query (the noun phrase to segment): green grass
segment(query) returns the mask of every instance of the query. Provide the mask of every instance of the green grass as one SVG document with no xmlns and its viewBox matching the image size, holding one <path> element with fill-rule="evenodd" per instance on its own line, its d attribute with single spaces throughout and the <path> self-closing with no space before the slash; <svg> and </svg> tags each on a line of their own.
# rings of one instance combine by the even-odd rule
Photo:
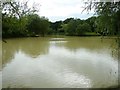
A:
<svg viewBox="0 0 120 90">
<path fill-rule="evenodd" d="M 93 32 L 87 32 L 83 34 L 86 36 L 100 36 L 100 34 Z"/>
</svg>

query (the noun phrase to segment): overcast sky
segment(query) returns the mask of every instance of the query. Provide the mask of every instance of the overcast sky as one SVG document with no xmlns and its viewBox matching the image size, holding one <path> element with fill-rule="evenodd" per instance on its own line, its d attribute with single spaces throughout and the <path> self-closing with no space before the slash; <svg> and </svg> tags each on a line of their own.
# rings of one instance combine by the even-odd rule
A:
<svg viewBox="0 0 120 90">
<path fill-rule="evenodd" d="M 49 20 L 55 22 L 53 21 L 64 20 L 67 18 L 73 17 L 74 18 L 87 19 L 87 18 L 92 16 L 94 13 L 93 9 L 88 15 L 87 12 L 83 11 L 85 12 L 81 13 L 84 8 L 83 9 L 84 5 L 84 1 L 83 3 L 84 0 L 29 0 L 29 5 L 32 5 L 35 1 L 35 3 L 39 3 L 39 10 L 40 10 L 38 14 L 41 16 L 44 16 L 48 18 Z"/>
</svg>

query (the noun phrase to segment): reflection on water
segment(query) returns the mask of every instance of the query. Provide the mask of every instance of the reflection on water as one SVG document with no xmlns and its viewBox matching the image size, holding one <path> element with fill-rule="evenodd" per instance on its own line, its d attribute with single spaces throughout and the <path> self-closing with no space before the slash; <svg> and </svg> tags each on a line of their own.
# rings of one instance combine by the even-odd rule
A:
<svg viewBox="0 0 120 90">
<path fill-rule="evenodd" d="M 42 88 L 46 87 L 57 88 L 64 87 L 75 88 L 80 87 L 78 88 L 83 88 L 87 87 L 92 88 L 98 87 L 98 88 L 102 87 L 106 87 L 113 86 L 118 84 L 118 65 L 117 58 L 112 56 L 111 50 L 112 50 L 116 49 L 110 46 L 110 45 L 114 43 L 114 40 L 110 39 L 104 39 L 101 43 L 101 39 L 98 37 L 85 38 L 81 37 L 76 37 L 54 38 L 47 38 L 49 37 L 42 38 L 38 37 L 40 38 L 31 38 L 13 39 L 9 39 L 8 38 L 7 43 L 3 43 L 3 70 L 2 68 L 3 74 L 3 87 L 14 87 L 20 88 L 18 87 L 35 88 Z"/>
<path fill-rule="evenodd" d="M 3 57 L 3 63 L 2 61 L 3 65 L 3 67 L 5 63 L 13 59 L 15 55 L 15 53 L 19 52 L 21 50 L 22 51 L 27 55 L 31 57 L 36 57 L 42 54 L 44 54 L 48 52 L 48 46 L 49 48 L 48 44 L 49 46 L 48 41 L 46 38 L 38 38 L 40 39 L 36 38 L 24 38 L 20 39 L 11 39 L 13 40 L 9 39 L 8 38 L 7 43 L 3 43 L 3 51 L 2 49 Z"/>
</svg>

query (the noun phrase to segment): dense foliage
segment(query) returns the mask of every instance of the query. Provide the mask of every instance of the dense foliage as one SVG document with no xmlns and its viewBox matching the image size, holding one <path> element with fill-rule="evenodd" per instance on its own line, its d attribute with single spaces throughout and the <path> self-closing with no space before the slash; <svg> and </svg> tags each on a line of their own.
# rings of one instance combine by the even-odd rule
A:
<svg viewBox="0 0 120 90">
<path fill-rule="evenodd" d="M 33 7 L 32 9 L 27 6 L 27 2 L 22 3 L 18 2 L 10 1 L 11 2 L 6 2 L 2 3 L 2 34 L 3 38 L 12 37 L 17 37 L 30 36 L 34 36 L 39 35 L 44 36 L 47 32 L 49 28 L 49 24 L 48 19 L 47 19 L 43 17 L 38 16 L 38 15 L 34 13 L 38 11 Z"/>
<path fill-rule="evenodd" d="M 52 23 L 51 28 L 56 31 L 56 34 L 61 34 L 73 36 L 83 36 L 88 35 L 86 36 L 90 35 L 88 36 L 93 35 L 91 36 L 96 35 L 94 36 L 99 35 L 97 31 L 96 32 L 95 22 L 97 17 L 93 17 L 89 18 L 85 20 L 71 18 L 67 18 L 67 19 L 63 21 L 59 21 Z M 57 26 L 55 29 L 56 24 Z"/>
<path fill-rule="evenodd" d="M 39 35 L 45 36 L 45 35 L 47 32 L 49 28 L 49 24 L 48 20 L 44 17 L 41 17 L 41 18 L 36 14 L 32 14 L 34 15 L 29 15 L 28 18 L 27 30 L 30 30 L 28 31 L 29 33 L 29 34 L 34 35 L 41 34 Z"/>
<path fill-rule="evenodd" d="M 88 5 L 86 9 L 90 11 L 91 7 L 95 7 L 96 13 L 97 11 L 98 16 L 95 17 L 95 16 L 89 18 L 85 20 L 70 18 L 65 19 L 67 20 L 62 21 L 50 22 L 47 18 L 43 17 L 41 17 L 35 13 L 39 10 L 36 10 L 35 7 L 31 8 L 30 9 L 27 5 L 27 2 L 22 3 L 18 2 L 15 2 L 11 0 L 10 2 L 6 2 L 2 4 L 3 9 L 2 12 L 2 33 L 3 37 L 14 37 L 33 36 L 44 36 L 47 34 L 55 34 L 75 36 L 83 36 L 88 35 L 86 36 L 95 35 L 120 35 L 120 13 L 120 2 L 95 2 L 87 3 Z"/>
<path fill-rule="evenodd" d="M 116 0 L 113 2 L 114 1 L 108 2 L 103 1 L 105 2 L 93 2 L 91 1 L 86 3 L 87 5 L 87 7 L 85 9 L 89 11 L 90 10 L 92 9 L 90 8 L 95 8 L 96 13 L 99 15 L 99 16 L 96 21 L 96 24 L 98 28 L 97 28 L 99 32 L 104 33 L 102 34 L 115 35 L 120 35 L 120 1 L 116 1 Z"/>
</svg>

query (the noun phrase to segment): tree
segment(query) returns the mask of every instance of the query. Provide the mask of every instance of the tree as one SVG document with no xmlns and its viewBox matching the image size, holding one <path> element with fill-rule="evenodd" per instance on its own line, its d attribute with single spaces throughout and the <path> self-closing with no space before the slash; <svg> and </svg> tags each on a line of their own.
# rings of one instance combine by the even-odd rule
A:
<svg viewBox="0 0 120 90">
<path fill-rule="evenodd" d="M 46 34 L 49 28 L 49 24 L 48 19 L 44 18 L 46 17 L 41 17 L 41 18 L 36 14 L 32 14 L 34 15 L 29 15 L 28 22 L 29 22 L 27 26 L 28 29 L 30 33 L 35 34 L 39 34 L 40 35 L 41 34 L 43 36 Z"/>
<path fill-rule="evenodd" d="M 74 18 L 68 18 L 64 20 L 63 23 L 66 24 L 72 20 L 74 20 Z"/>
<path fill-rule="evenodd" d="M 76 35 L 85 35 L 86 32 L 90 32 L 91 28 L 90 30 L 90 25 L 86 23 L 82 23 L 84 24 L 79 24 L 76 29 Z"/>
<path fill-rule="evenodd" d="M 111 2 L 113 1 L 109 2 L 92 2 L 92 0 L 90 2 L 86 2 L 87 6 L 85 9 L 88 11 L 92 9 L 93 8 L 95 8 L 95 11 L 100 17 L 101 15 L 102 23 L 104 23 L 103 28 L 104 26 L 103 32 L 106 30 L 107 33 L 115 35 L 114 34 L 120 35 L 120 19 L 119 21 L 120 17 L 119 18 L 120 14 L 120 1 L 116 2 Z"/>
<path fill-rule="evenodd" d="M 77 19 L 73 19 L 75 20 L 70 20 L 70 22 L 68 22 L 66 30 L 65 29 L 66 35 L 70 35 L 71 36 L 76 35 L 76 30 L 77 26 L 79 23 Z"/>
<path fill-rule="evenodd" d="M 97 17 L 93 16 L 94 17 L 91 17 L 86 20 L 85 19 L 86 23 L 88 23 L 90 25 L 91 31 L 89 32 L 96 32 L 96 21 Z"/>
<path fill-rule="evenodd" d="M 34 8 L 36 7 L 30 8 L 27 6 L 28 2 L 21 3 L 17 1 L 11 0 L 7 1 L 7 0 L 6 1 L 2 3 L 2 27 L 3 33 L 2 31 L 3 37 L 15 37 L 22 36 L 26 36 L 28 32 L 27 29 L 26 24 L 27 26 L 28 21 L 27 23 L 27 16 L 30 14 L 34 14 L 37 10 Z"/>
<path fill-rule="evenodd" d="M 46 35 L 49 29 L 49 22 L 47 18 L 43 17 L 40 19 L 40 25 L 41 35 L 44 36 L 45 36 L 45 33 Z"/>
<path fill-rule="evenodd" d="M 2 13 L 6 14 L 10 17 L 16 17 L 20 19 L 20 18 L 25 16 L 29 14 L 32 14 L 40 10 L 37 10 L 36 6 L 34 6 L 31 8 L 28 7 L 28 1 L 22 2 L 11 0 L 6 0 L 6 1 L 2 3 Z"/>
<path fill-rule="evenodd" d="M 51 27 L 54 31 L 54 33 L 59 33 L 59 31 L 62 27 L 62 21 L 57 21 L 53 23 L 51 23 Z"/>
<path fill-rule="evenodd" d="M 6 15 L 2 14 L 2 28 L 3 32 L 2 30 L 3 37 L 11 37 L 24 36 L 24 30 L 26 29 L 23 29 L 24 25 L 21 27 L 22 23 L 20 23 L 18 19 L 15 17 L 9 17 Z"/>
<path fill-rule="evenodd" d="M 66 35 L 75 35 L 76 25 L 75 21 L 73 20 L 72 20 L 68 23 L 66 31 Z"/>
</svg>

